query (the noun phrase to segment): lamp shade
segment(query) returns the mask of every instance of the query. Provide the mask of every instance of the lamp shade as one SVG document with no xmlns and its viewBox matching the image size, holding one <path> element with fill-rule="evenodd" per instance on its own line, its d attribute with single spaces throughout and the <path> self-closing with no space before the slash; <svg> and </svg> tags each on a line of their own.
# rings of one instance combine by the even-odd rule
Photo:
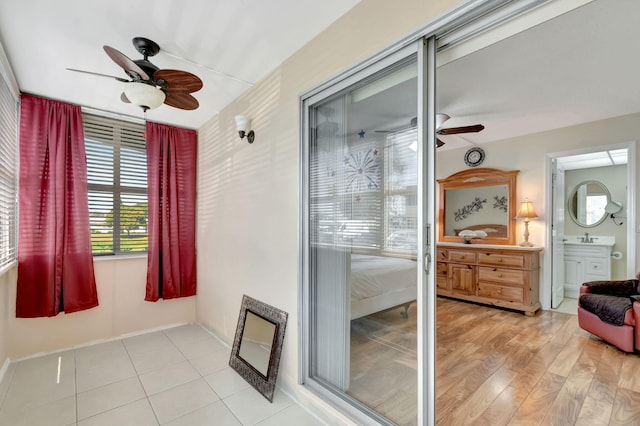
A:
<svg viewBox="0 0 640 426">
<path fill-rule="evenodd" d="M 538 218 L 538 216 L 531 201 L 525 200 L 521 205 L 520 209 L 516 217 L 518 219 L 533 219 Z"/>
<path fill-rule="evenodd" d="M 132 82 L 130 83 L 126 83 L 124 87 L 124 93 L 127 99 L 133 104 L 141 107 L 144 109 L 154 109 L 163 104 L 166 97 L 164 92 L 154 86 L 148 84 L 137 82 Z"/>
<path fill-rule="evenodd" d="M 237 115 L 236 117 L 235 115 L 236 128 L 238 132 L 245 132 L 249 129 L 251 121 L 249 117 L 242 115 Z"/>
</svg>

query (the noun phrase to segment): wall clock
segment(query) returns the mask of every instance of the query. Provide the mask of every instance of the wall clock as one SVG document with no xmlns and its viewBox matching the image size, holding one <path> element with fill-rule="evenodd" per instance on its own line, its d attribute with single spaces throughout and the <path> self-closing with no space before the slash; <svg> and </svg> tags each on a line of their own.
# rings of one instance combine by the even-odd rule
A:
<svg viewBox="0 0 640 426">
<path fill-rule="evenodd" d="M 467 166 L 471 167 L 475 167 L 479 165 L 483 162 L 485 157 L 485 153 L 483 149 L 478 147 L 471 148 L 465 153 L 464 160 Z"/>
</svg>

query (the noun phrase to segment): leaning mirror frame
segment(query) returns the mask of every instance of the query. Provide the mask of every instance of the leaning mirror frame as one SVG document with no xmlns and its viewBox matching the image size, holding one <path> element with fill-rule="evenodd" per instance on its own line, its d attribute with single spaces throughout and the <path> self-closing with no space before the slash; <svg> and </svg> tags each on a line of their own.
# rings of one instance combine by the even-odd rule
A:
<svg viewBox="0 0 640 426">
<path fill-rule="evenodd" d="M 283 344 L 288 314 L 281 310 L 245 295 L 242 300 L 240 312 L 229 364 L 232 368 L 268 400 L 272 403 L 274 394 L 282 348 Z M 243 339 L 245 335 L 248 317 L 252 319 L 265 320 L 273 334 L 271 344 L 266 374 L 263 374 L 264 368 L 259 365 L 253 365 L 247 358 L 242 349 L 243 344 L 248 342 Z"/>
<path fill-rule="evenodd" d="M 572 220 L 579 226 L 585 228 L 589 228 L 597 226 L 603 223 L 610 216 L 607 212 L 605 206 L 611 203 L 611 196 L 609 190 L 602 182 L 595 180 L 587 180 L 579 183 L 575 186 L 567 200 L 567 209 Z M 592 223 L 586 223 L 579 220 L 577 210 L 577 202 L 578 192 L 582 186 L 596 185 L 601 189 L 602 195 L 606 195 L 606 201 L 603 206 L 602 215 L 599 219 Z"/>
</svg>

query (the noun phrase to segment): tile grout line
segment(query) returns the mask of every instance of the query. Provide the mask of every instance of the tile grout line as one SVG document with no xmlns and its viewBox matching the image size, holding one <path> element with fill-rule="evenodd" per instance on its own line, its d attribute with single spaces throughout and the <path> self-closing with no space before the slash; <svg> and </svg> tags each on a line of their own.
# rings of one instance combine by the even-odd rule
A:
<svg viewBox="0 0 640 426">
<path fill-rule="evenodd" d="M 148 394 L 146 389 L 143 384 L 140 378 L 140 374 L 135 364 L 127 346 L 125 343 L 124 339 L 121 338 L 120 341 L 127 355 L 136 374 L 136 377 L 144 393 L 146 400 L 152 411 L 158 425 L 161 424 L 156 412 L 151 402 Z"/>
<path fill-rule="evenodd" d="M 215 390 L 212 386 L 205 378 L 201 372 L 192 364 L 192 359 L 188 358 L 186 354 L 184 354 L 171 338 L 167 334 L 167 337 L 178 350 L 184 356 L 187 361 L 198 374 L 205 383 L 219 399 L 218 399 L 224 406 L 233 417 L 242 425 L 244 424 L 240 420 L 235 414 L 227 405 L 224 400 Z M 219 340 L 216 336 L 211 333 L 204 327 L 200 326 L 200 328 L 204 329 L 211 337 L 216 337 L 217 340 Z M 218 401 L 214 401 L 213 403 L 206 405 L 208 406 L 213 404 Z M 180 417 L 188 416 L 188 413 Z M 166 331 L 162 332 L 166 335 Z M 199 408 L 201 409 L 207 406 Z"/>
</svg>

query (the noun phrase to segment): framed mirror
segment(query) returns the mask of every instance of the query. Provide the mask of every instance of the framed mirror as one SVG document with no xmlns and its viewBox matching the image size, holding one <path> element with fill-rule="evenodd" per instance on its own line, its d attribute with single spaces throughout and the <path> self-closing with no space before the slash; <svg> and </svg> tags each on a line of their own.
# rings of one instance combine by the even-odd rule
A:
<svg viewBox="0 0 640 426">
<path fill-rule="evenodd" d="M 482 231 L 486 236 L 474 241 L 485 244 L 515 245 L 516 190 L 518 170 L 512 171 L 506 171 L 490 168 L 480 168 L 461 171 L 443 179 L 439 179 L 439 195 L 438 218 L 439 222 L 438 237 L 440 242 L 465 242 L 470 240 L 458 235 L 463 231 Z"/>
<path fill-rule="evenodd" d="M 229 365 L 266 398 L 272 403 L 275 388 L 288 314 L 283 311 L 252 298 L 244 294 L 242 301 L 236 332 L 230 358 Z"/>
<path fill-rule="evenodd" d="M 610 193 L 607 187 L 601 182 L 593 180 L 588 180 L 580 183 L 573 189 L 567 201 L 567 205 L 569 213 L 574 222 L 580 226 L 585 228 L 597 226 L 603 222 L 608 216 L 606 208 L 611 201 Z"/>
</svg>

